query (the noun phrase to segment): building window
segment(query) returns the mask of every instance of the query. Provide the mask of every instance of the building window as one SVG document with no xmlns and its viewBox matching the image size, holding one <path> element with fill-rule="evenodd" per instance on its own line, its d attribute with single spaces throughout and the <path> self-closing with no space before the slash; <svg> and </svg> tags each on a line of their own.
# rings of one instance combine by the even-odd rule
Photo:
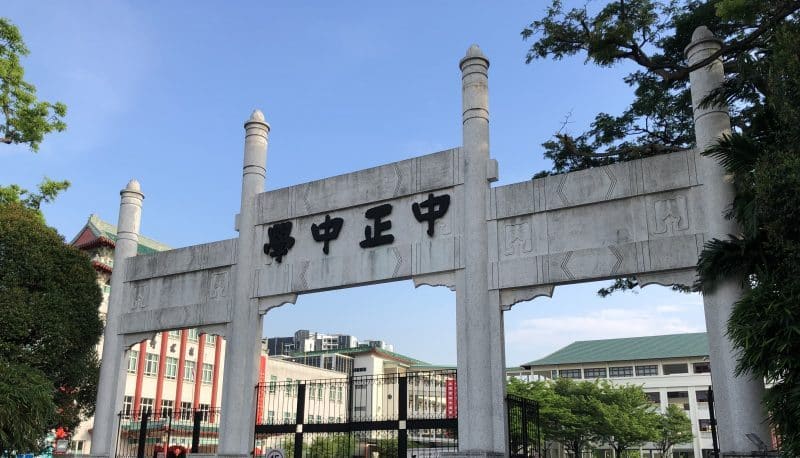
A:
<svg viewBox="0 0 800 458">
<path fill-rule="evenodd" d="M 77 454 L 78 455 L 83 454 L 84 442 L 84 440 L 79 440 L 75 441 L 71 441 L 70 444 L 70 450 L 73 454 Z"/>
<path fill-rule="evenodd" d="M 205 339 L 206 337 L 206 345 L 210 346 L 214 346 L 216 342 L 216 335 L 206 334 Z"/>
<path fill-rule="evenodd" d="M 199 331 L 196 329 L 189 329 L 188 332 L 188 340 L 195 342 L 199 341 Z"/>
<path fill-rule="evenodd" d="M 609 370 L 610 377 L 633 377 L 633 368 L 630 366 L 622 366 L 620 367 L 610 367 Z"/>
<path fill-rule="evenodd" d="M 674 404 L 679 406 L 686 410 L 690 410 L 689 399 L 689 395 L 688 391 L 679 391 L 677 392 L 668 392 L 667 395 L 669 404 Z"/>
<path fill-rule="evenodd" d="M 290 412 L 286 411 L 284 411 L 283 418 L 283 422 L 284 424 L 288 424 L 292 423 L 291 421 L 291 417 Z"/>
<path fill-rule="evenodd" d="M 128 373 L 136 374 L 137 370 L 139 355 L 139 351 L 135 350 L 129 350 L 128 367 L 127 369 Z"/>
<path fill-rule="evenodd" d="M 584 370 L 584 378 L 588 379 L 601 378 L 606 378 L 606 368 L 589 368 Z"/>
<path fill-rule="evenodd" d="M 198 410 L 203 413 L 202 414 L 202 421 L 208 421 L 209 419 L 209 411 L 210 409 L 208 404 L 199 404 Z"/>
<path fill-rule="evenodd" d="M 131 396 L 124 396 L 123 401 L 123 406 L 122 413 L 124 417 L 128 417 L 131 415 L 133 404 L 133 397 Z"/>
<path fill-rule="evenodd" d="M 274 424 L 275 418 L 275 412 L 271 410 L 269 410 L 267 416 L 267 424 Z"/>
<path fill-rule="evenodd" d="M 699 430 L 702 432 L 710 432 L 711 430 L 711 420 L 709 419 L 700 419 L 698 420 L 699 424 Z"/>
<path fill-rule="evenodd" d="M 679 364 L 662 364 L 663 375 L 682 374 L 688 374 L 688 363 L 681 363 Z"/>
<path fill-rule="evenodd" d="M 190 402 L 181 402 L 180 407 L 181 408 L 180 415 L 181 420 L 192 420 L 192 403 Z"/>
<path fill-rule="evenodd" d="M 336 400 L 337 398 L 337 403 L 342 403 L 343 395 L 343 387 L 339 386 L 338 388 L 337 386 L 337 393 Z"/>
<path fill-rule="evenodd" d="M 202 372 L 202 383 L 204 384 L 208 384 L 212 383 L 213 373 L 213 364 L 203 363 Z"/>
<path fill-rule="evenodd" d="M 286 392 L 287 396 L 293 396 L 294 389 L 293 391 L 293 389 L 292 378 L 286 378 L 285 384 L 286 386 Z"/>
<path fill-rule="evenodd" d="M 177 375 L 178 363 L 178 359 L 173 357 L 166 357 L 165 372 L 165 378 L 170 379 L 176 379 Z"/>
<path fill-rule="evenodd" d="M 173 330 L 169 331 L 169 337 L 176 338 L 180 338 L 181 336 L 181 331 L 179 330 Z"/>
<path fill-rule="evenodd" d="M 186 360 L 184 368 L 184 380 L 186 381 L 195 382 L 196 365 L 195 361 Z"/>
<path fill-rule="evenodd" d="M 316 389 L 315 391 L 316 383 L 314 382 L 310 382 L 308 386 L 309 388 L 309 399 L 313 400 L 316 399 Z"/>
<path fill-rule="evenodd" d="M 708 362 L 702 362 L 698 363 L 693 363 L 693 371 L 695 374 L 702 373 L 710 373 L 710 363 Z"/>
<path fill-rule="evenodd" d="M 318 400 L 322 400 L 323 398 L 323 394 L 324 388 L 322 383 L 318 383 L 317 386 L 317 398 Z"/>
<path fill-rule="evenodd" d="M 329 387 L 329 401 L 332 402 L 336 399 L 336 387 L 337 386 L 331 385 Z"/>
<path fill-rule="evenodd" d="M 159 354 L 150 353 L 146 353 L 146 361 L 144 375 L 149 376 L 157 376 L 158 372 L 159 358 Z"/>
<path fill-rule="evenodd" d="M 273 375 L 270 376 L 269 387 L 269 393 L 275 393 L 276 389 L 277 380 L 277 376 Z"/>
<path fill-rule="evenodd" d="M 164 417 L 168 417 L 172 416 L 173 411 L 174 407 L 174 401 L 172 400 L 162 400 L 161 411 L 161 415 Z"/>
<path fill-rule="evenodd" d="M 645 394 L 649 401 L 655 404 L 660 404 L 661 399 L 660 396 L 660 392 L 647 392 Z"/>
<path fill-rule="evenodd" d="M 636 376 L 654 376 L 658 375 L 658 365 L 643 365 L 641 366 L 636 366 Z"/>
<path fill-rule="evenodd" d="M 696 391 L 696 398 L 697 402 L 708 402 L 709 400 L 710 394 L 708 390 L 700 390 Z"/>
<path fill-rule="evenodd" d="M 366 372 L 366 367 L 356 367 L 358 368 L 354 368 L 353 371 L 354 373 L 361 372 Z"/>
<path fill-rule="evenodd" d="M 147 412 L 152 412 L 153 410 L 154 403 L 154 399 L 150 398 L 141 398 L 140 405 L 140 409 L 142 413 Z"/>
<path fill-rule="evenodd" d="M 580 379 L 582 378 L 581 371 L 580 369 L 562 369 L 564 370 L 559 370 L 559 377 L 561 378 Z"/>
</svg>

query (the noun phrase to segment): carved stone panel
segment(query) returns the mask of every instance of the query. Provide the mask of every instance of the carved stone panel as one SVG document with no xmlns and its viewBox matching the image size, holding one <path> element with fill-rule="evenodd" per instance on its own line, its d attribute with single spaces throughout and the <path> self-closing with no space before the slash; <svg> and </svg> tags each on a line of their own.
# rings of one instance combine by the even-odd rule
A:
<svg viewBox="0 0 800 458">
<path fill-rule="evenodd" d="M 451 187 L 463 183 L 463 172 L 461 152 L 460 148 L 456 148 L 338 176 L 315 181 L 263 193 L 256 197 L 259 224 L 263 224 L 315 214 L 392 199 L 422 192 Z"/>
</svg>

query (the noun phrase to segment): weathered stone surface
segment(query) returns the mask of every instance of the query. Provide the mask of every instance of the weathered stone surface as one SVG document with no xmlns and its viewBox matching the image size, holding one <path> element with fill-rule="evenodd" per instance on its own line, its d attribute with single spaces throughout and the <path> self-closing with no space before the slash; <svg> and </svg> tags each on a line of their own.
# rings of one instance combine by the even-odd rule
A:
<svg viewBox="0 0 800 458">
<path fill-rule="evenodd" d="M 560 175 L 494 188 L 489 199 L 489 238 L 495 242 L 490 246 L 489 280 L 491 289 L 520 288 L 597 280 L 644 273 L 680 271 L 694 268 L 706 237 L 707 225 L 702 192 L 695 169 L 696 153 L 691 150 L 667 155 Z M 517 295 L 504 294 L 503 305 Z"/>
<path fill-rule="evenodd" d="M 448 188 L 463 183 L 463 167 L 460 147 L 448 150 L 333 177 L 266 192 L 257 196 L 257 224 L 263 224 L 296 218 L 301 216 L 327 213 L 347 208 L 389 200 L 414 194 Z"/>
</svg>

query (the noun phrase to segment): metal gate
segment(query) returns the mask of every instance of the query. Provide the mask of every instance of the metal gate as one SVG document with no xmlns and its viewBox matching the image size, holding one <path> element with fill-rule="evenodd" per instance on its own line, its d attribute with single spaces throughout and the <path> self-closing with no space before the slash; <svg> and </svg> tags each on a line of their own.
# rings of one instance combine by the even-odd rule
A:
<svg viewBox="0 0 800 458">
<path fill-rule="evenodd" d="M 213 454 L 217 452 L 220 415 L 219 409 L 182 409 L 175 410 L 166 408 L 155 412 L 150 408 L 145 408 L 135 411 L 121 412 L 116 447 L 116 456 L 124 458 L 179 458 L 189 453 Z"/>
<path fill-rule="evenodd" d="M 509 394 L 506 399 L 507 403 L 509 438 L 509 449 L 510 457 L 537 457 L 541 456 L 541 444 L 540 425 L 539 406 L 536 401 Z"/>
<path fill-rule="evenodd" d="M 264 455 L 279 449 L 285 456 L 325 458 L 362 457 L 438 457 L 444 451 L 457 451 L 457 424 L 456 371 L 448 370 L 372 376 L 359 376 L 336 379 L 293 381 L 273 381 L 258 385 L 254 451 L 255 456 Z"/>
</svg>

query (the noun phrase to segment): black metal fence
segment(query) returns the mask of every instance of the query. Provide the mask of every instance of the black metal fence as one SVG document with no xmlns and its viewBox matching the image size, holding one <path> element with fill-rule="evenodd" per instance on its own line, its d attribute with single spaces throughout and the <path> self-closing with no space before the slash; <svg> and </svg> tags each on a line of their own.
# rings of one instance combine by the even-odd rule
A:
<svg viewBox="0 0 800 458">
<path fill-rule="evenodd" d="M 510 394 L 506 397 L 507 405 L 508 424 L 509 432 L 509 451 L 510 457 L 537 457 L 541 456 L 541 435 L 540 426 L 539 407 L 538 402 Z"/>
<path fill-rule="evenodd" d="M 255 432 L 254 455 L 266 455 L 273 450 L 281 450 L 285 456 L 324 458 L 361 457 L 436 457 L 446 451 L 457 451 L 457 419 L 456 374 L 454 370 L 372 376 L 344 377 L 340 379 L 271 382 L 257 386 L 257 404 Z"/>
<path fill-rule="evenodd" d="M 209 409 L 166 409 L 162 411 L 153 411 L 149 408 L 144 408 L 137 411 L 129 411 L 118 414 L 120 418 L 117 445 L 117 457 L 135 458 L 177 458 L 192 453 L 213 454 L 217 452 L 220 418 L 219 408 Z"/>
</svg>

